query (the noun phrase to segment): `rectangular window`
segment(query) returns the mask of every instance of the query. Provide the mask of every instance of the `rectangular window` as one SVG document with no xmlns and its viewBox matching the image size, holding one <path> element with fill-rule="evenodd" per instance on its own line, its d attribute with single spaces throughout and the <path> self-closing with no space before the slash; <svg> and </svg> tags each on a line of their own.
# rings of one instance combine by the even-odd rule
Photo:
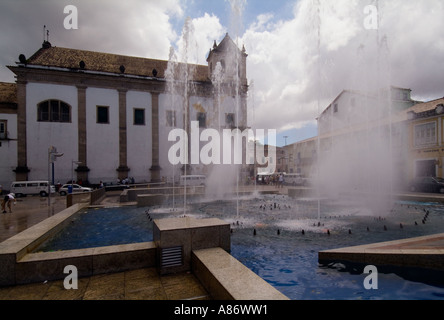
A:
<svg viewBox="0 0 444 320">
<path fill-rule="evenodd" d="M 418 147 L 432 145 L 437 143 L 436 128 L 436 124 L 434 121 L 433 123 L 429 123 L 418 125 L 415 126 L 415 142 L 414 140 L 415 147 Z"/>
<path fill-rule="evenodd" d="M 168 110 L 166 112 L 166 125 L 169 127 L 176 127 L 176 111 Z"/>
<path fill-rule="evenodd" d="M 39 105 L 38 112 L 38 121 L 49 121 L 49 101 L 45 101 Z"/>
<path fill-rule="evenodd" d="M 225 122 L 227 127 L 230 128 L 234 128 L 235 126 L 235 115 L 232 113 L 227 113 L 225 116 Z"/>
<path fill-rule="evenodd" d="M 109 124 L 109 107 L 105 106 L 97 106 L 97 123 L 102 124 Z"/>
<path fill-rule="evenodd" d="M 200 112 L 198 112 L 197 115 L 197 120 L 199 123 L 199 128 L 206 128 L 206 113 Z"/>
<path fill-rule="evenodd" d="M 337 113 L 339 111 L 339 107 L 338 104 L 334 104 L 334 113 Z"/>
<path fill-rule="evenodd" d="M 134 109 L 134 125 L 145 125 L 145 109 Z"/>
<path fill-rule="evenodd" d="M 0 120 L 0 139 L 6 139 L 7 137 L 7 120 Z"/>
<path fill-rule="evenodd" d="M 410 100 L 410 96 L 408 92 L 404 92 L 403 95 L 403 100 L 407 101 Z"/>
</svg>

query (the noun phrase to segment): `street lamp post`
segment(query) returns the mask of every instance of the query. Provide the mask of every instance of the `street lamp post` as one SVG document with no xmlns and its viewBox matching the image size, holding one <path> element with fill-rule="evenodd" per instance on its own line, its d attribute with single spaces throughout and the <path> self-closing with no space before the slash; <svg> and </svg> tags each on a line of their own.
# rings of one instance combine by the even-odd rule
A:
<svg viewBox="0 0 444 320">
<path fill-rule="evenodd" d="M 51 169 L 50 171 L 51 164 L 54 165 L 54 162 L 58 159 L 56 158 L 61 157 L 65 154 L 62 153 L 59 153 L 55 147 L 54 146 L 50 146 L 48 149 L 48 206 L 50 206 L 51 186 Z M 53 180 L 54 178 L 54 170 L 52 170 L 53 172 Z"/>
<path fill-rule="evenodd" d="M 74 168 L 74 164 L 78 165 L 82 163 L 82 162 L 74 160 L 72 160 L 71 176 L 71 194 L 73 191 L 73 184 Z"/>
<path fill-rule="evenodd" d="M 288 174 L 288 160 L 286 148 L 287 144 L 287 140 L 288 136 L 284 136 L 285 143 L 284 148 L 284 165 L 283 172 L 287 172 Z"/>
</svg>

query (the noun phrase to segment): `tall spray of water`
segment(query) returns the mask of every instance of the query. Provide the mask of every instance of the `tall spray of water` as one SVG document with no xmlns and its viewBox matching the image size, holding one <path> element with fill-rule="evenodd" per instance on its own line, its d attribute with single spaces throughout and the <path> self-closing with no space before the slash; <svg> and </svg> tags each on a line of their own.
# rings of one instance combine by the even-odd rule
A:
<svg viewBox="0 0 444 320">
<path fill-rule="evenodd" d="M 316 43 L 317 47 L 318 64 L 317 77 L 318 86 L 317 105 L 318 115 L 321 111 L 320 97 L 322 84 L 321 77 L 321 15 L 321 9 L 320 0 L 314 0 L 313 5 L 315 14 L 314 17 L 315 30 L 317 37 Z M 320 133 L 318 128 L 317 148 L 316 150 L 317 158 L 317 162 L 316 166 L 317 170 L 316 174 L 317 196 L 317 205 L 318 221 L 320 220 L 321 208 L 321 202 L 320 187 L 321 183 L 320 176 Z"/>
<path fill-rule="evenodd" d="M 172 127 L 176 127 L 179 122 L 183 123 L 181 128 L 190 136 L 190 97 L 194 91 L 193 80 L 197 58 L 192 56 L 192 52 L 197 52 L 197 50 L 193 50 L 197 45 L 194 35 L 194 29 L 191 18 L 187 18 L 182 31 L 182 36 L 179 42 L 180 46 L 179 50 L 177 54 L 173 48 L 170 49 L 169 59 L 167 69 L 165 73 L 166 81 L 166 90 L 168 95 L 171 108 L 172 108 L 169 121 L 172 123 Z M 187 164 L 184 164 L 179 170 L 173 165 L 172 175 L 173 185 L 177 180 L 176 175 L 188 175 L 191 171 Z M 183 139 L 184 145 L 182 149 L 185 153 L 184 158 L 187 159 L 186 163 L 189 163 L 190 155 L 188 151 L 190 148 L 189 139 Z M 187 198 L 187 193 L 186 186 L 184 186 L 184 211 L 186 210 Z M 179 119 L 181 114 L 182 119 Z M 173 198 L 173 203 L 176 201 Z"/>
<path fill-rule="evenodd" d="M 380 33 L 378 20 L 378 29 L 366 30 L 363 25 L 359 35 L 360 44 L 356 47 L 356 52 L 350 68 L 349 74 L 353 80 L 344 90 L 319 117 L 318 153 L 319 189 L 322 194 L 330 196 L 350 195 L 355 199 L 359 199 L 376 214 L 383 211 L 392 205 L 393 184 L 395 179 L 393 154 L 392 91 L 390 77 L 388 39 Z M 323 10 L 330 12 L 333 4 L 328 1 L 317 0 L 313 2 L 319 6 L 321 15 Z M 375 6 L 380 14 L 379 2 L 375 1 Z M 332 79 L 328 81 L 339 81 L 348 82 L 340 79 Z M 319 53 L 323 44 L 319 43 Z"/>
<path fill-rule="evenodd" d="M 242 82 L 240 70 L 241 68 L 241 50 L 238 42 L 242 29 L 242 17 L 246 2 L 245 0 L 229 0 L 231 12 L 230 17 L 230 34 L 234 42 L 235 46 L 227 45 L 223 63 L 219 62 L 214 66 L 212 80 L 218 119 L 218 129 L 221 134 L 224 128 L 232 129 L 236 128 L 242 130 L 246 127 L 246 115 L 242 112 L 244 100 L 241 90 Z M 207 179 L 207 195 L 218 198 L 223 197 L 227 194 L 233 191 L 234 186 L 238 191 L 242 165 L 231 164 L 229 165 L 213 165 L 210 169 Z M 231 111 L 234 115 L 234 123 L 228 123 L 227 118 Z M 238 139 L 242 138 L 238 134 L 232 146 L 238 145 Z M 232 147 L 224 145 L 224 150 Z M 221 145 L 227 142 L 222 140 Z"/>
</svg>

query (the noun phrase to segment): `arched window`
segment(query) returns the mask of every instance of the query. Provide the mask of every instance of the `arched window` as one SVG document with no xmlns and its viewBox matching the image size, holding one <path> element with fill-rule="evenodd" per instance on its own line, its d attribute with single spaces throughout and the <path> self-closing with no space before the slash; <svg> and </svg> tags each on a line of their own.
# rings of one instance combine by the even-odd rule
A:
<svg viewBox="0 0 444 320">
<path fill-rule="evenodd" d="M 60 122 L 67 123 L 71 122 L 71 107 L 66 103 L 62 101 L 58 100 L 47 100 L 38 104 L 38 121 L 43 122 Z"/>
</svg>

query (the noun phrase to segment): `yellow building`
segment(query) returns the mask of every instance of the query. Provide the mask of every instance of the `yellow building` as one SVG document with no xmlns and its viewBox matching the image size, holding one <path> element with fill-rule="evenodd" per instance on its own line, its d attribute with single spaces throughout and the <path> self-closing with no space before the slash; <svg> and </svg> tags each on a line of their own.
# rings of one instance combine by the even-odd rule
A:
<svg viewBox="0 0 444 320">
<path fill-rule="evenodd" d="M 309 178 L 313 178 L 316 174 L 316 164 L 317 142 L 317 137 L 307 139 L 287 146 L 284 148 L 286 153 L 288 156 L 287 173 L 296 173 L 301 174 L 305 177 Z"/>
<path fill-rule="evenodd" d="M 444 98 L 418 104 L 405 111 L 405 115 L 409 130 L 409 143 L 408 172 L 409 180 L 418 177 L 430 176 L 437 177 L 444 177 L 443 165 L 444 161 Z"/>
<path fill-rule="evenodd" d="M 413 179 L 419 177 L 437 177 L 444 178 L 444 98 L 426 102 L 420 102 L 410 99 L 410 89 L 391 87 L 391 100 L 378 106 L 375 96 L 344 90 L 318 118 L 320 136 L 284 147 L 289 158 L 288 173 L 300 173 L 307 177 L 314 177 L 318 172 L 323 185 L 331 183 L 332 188 L 338 189 L 351 187 L 357 190 L 399 190 L 405 190 Z"/>
</svg>

